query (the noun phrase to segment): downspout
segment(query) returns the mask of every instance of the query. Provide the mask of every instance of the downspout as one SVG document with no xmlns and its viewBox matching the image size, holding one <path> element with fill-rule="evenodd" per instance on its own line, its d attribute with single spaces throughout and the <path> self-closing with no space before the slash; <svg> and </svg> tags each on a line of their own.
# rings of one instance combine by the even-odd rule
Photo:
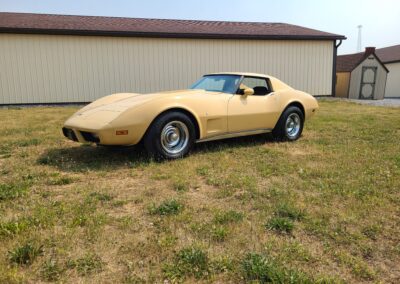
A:
<svg viewBox="0 0 400 284">
<path fill-rule="evenodd" d="M 338 47 L 342 44 L 342 40 L 338 40 L 340 41 L 336 44 L 336 40 L 334 41 L 333 42 L 334 46 L 333 51 L 333 61 L 332 86 L 332 92 L 331 96 L 335 97 L 336 95 L 336 69 L 337 51 Z"/>
</svg>

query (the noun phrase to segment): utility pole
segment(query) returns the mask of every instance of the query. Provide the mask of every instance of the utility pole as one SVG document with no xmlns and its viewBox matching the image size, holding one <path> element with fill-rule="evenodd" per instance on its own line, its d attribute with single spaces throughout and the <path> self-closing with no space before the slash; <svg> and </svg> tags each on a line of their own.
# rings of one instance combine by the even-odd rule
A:
<svg viewBox="0 0 400 284">
<path fill-rule="evenodd" d="M 362 25 L 359 25 L 357 26 L 358 30 L 358 39 L 357 48 L 357 52 L 361 52 L 362 50 Z"/>
</svg>

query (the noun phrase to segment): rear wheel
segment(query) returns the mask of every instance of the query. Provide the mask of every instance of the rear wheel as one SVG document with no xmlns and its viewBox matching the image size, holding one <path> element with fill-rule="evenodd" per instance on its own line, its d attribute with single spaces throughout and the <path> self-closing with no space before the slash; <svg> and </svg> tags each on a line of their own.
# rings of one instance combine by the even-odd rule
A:
<svg viewBox="0 0 400 284">
<path fill-rule="evenodd" d="M 149 154 L 159 159 L 174 159 L 182 157 L 188 154 L 195 141 L 195 128 L 190 118 L 186 115 L 180 112 L 169 112 L 162 115 L 155 120 L 149 128 L 144 138 L 144 145 Z"/>
<path fill-rule="evenodd" d="M 304 121 L 304 115 L 302 111 L 298 107 L 294 106 L 290 106 L 284 111 L 276 125 L 273 131 L 273 135 L 276 139 L 286 141 L 294 141 L 298 139 L 301 135 L 303 129 Z"/>
</svg>

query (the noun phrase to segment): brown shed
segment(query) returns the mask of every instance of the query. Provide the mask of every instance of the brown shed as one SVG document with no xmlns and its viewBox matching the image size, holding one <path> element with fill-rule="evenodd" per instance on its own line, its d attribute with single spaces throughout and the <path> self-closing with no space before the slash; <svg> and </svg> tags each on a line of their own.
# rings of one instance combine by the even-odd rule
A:
<svg viewBox="0 0 400 284">
<path fill-rule="evenodd" d="M 365 51 L 366 52 L 339 56 L 337 58 L 336 73 L 337 77 L 336 84 L 336 92 L 335 96 L 339 97 L 355 99 L 374 99 L 376 100 L 384 98 L 388 70 L 376 54 L 374 47 L 367 47 Z"/>
</svg>

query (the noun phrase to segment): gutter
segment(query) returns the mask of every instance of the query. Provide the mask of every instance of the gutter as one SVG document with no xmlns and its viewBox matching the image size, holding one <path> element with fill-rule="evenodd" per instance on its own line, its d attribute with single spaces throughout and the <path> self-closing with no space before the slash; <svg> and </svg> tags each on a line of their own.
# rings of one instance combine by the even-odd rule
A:
<svg viewBox="0 0 400 284">
<path fill-rule="evenodd" d="M 180 38 L 203 39 L 232 39 L 241 40 L 241 39 L 248 40 L 336 40 L 347 39 L 343 36 L 337 35 L 290 35 L 286 34 L 264 35 L 238 34 L 216 33 L 190 33 L 172 32 L 168 33 L 164 32 L 147 32 L 137 31 L 97 30 L 59 29 L 27 28 L 3 27 L 0 26 L 0 33 L 25 34 L 34 34 L 57 35 L 68 35 L 91 36 L 104 36 L 127 37 L 137 37 L 160 38 Z"/>
<path fill-rule="evenodd" d="M 333 41 L 334 46 L 333 51 L 333 59 L 332 76 L 332 92 L 331 96 L 334 97 L 336 96 L 336 72 L 337 50 L 340 46 L 342 44 L 342 40 L 341 38 L 337 44 L 335 39 L 334 43 Z"/>
</svg>

